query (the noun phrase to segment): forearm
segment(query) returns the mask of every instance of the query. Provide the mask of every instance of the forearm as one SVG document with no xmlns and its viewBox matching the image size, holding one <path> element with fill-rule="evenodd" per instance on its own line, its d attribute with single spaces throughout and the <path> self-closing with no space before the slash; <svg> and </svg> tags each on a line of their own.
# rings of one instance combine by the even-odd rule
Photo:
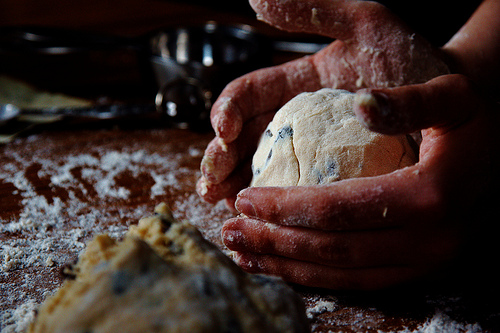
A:
<svg viewBox="0 0 500 333">
<path fill-rule="evenodd" d="M 482 88 L 490 92 L 494 96 L 500 96 L 500 86 L 499 82 L 500 74 L 500 0 L 485 0 L 479 7 L 469 20 L 443 48 L 446 54 L 450 57 L 451 65 L 454 71 L 466 75 L 477 83 Z"/>
</svg>

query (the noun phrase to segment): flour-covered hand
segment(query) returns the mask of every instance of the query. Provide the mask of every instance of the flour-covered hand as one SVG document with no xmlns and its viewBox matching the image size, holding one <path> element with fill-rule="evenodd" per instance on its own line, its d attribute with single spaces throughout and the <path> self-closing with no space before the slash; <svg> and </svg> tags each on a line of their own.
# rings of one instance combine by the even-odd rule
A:
<svg viewBox="0 0 500 333">
<path fill-rule="evenodd" d="M 289 281 L 310 286 L 337 289 L 377 289 L 435 275 L 459 256 L 464 250 L 479 249 L 486 240 L 498 218 L 494 203 L 498 199 L 500 146 L 497 136 L 500 113 L 500 107 L 479 92 L 470 80 L 460 75 L 444 75 L 426 83 L 395 88 L 370 89 L 358 92 L 355 108 L 358 118 L 372 130 L 394 134 L 423 130 L 419 163 L 382 176 L 350 179 L 320 186 L 273 187 L 251 188 L 240 191 L 235 207 L 244 215 L 227 221 L 222 232 L 224 242 L 228 248 L 236 252 L 236 260 L 246 271 L 278 275 Z M 478 262 L 499 254 L 478 251 L 473 258 Z M 464 262 L 462 267 L 469 267 L 470 263 Z"/>
<path fill-rule="evenodd" d="M 318 53 L 274 67 L 255 71 L 233 81 L 225 88 L 212 108 L 211 120 L 216 136 L 207 149 L 201 165 L 202 176 L 197 185 L 197 191 L 204 200 L 211 202 L 234 197 L 240 190 L 248 185 L 251 179 L 250 162 L 261 134 L 276 111 L 289 100 L 300 92 L 317 90 L 324 87 L 344 89 L 354 91 L 364 88 L 379 87 L 390 87 L 424 82 L 439 75 L 448 73 L 448 68 L 441 58 L 440 51 L 410 29 L 383 6 L 375 2 L 354 0 L 350 1 L 340 0 L 290 1 L 267 0 L 252 1 L 251 5 L 261 19 L 284 30 L 306 32 L 330 37 L 336 40 Z"/>
</svg>

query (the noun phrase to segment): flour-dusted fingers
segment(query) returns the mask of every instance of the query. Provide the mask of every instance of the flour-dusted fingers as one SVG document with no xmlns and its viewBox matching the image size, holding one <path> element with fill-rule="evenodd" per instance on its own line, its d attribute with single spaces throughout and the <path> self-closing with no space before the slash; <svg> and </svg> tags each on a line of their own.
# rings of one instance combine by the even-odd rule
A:
<svg viewBox="0 0 500 333">
<path fill-rule="evenodd" d="M 285 2 L 277 0 L 249 0 L 250 4 L 260 20 L 283 30 L 294 32 L 304 32 L 317 34 L 343 40 L 350 40 L 362 34 L 361 29 L 365 29 L 366 34 L 366 27 L 378 25 L 382 23 L 386 26 L 389 23 L 396 21 L 401 24 L 387 9 L 377 2 L 371 1 L 347 0 L 324 0 L 302 1 Z"/>
<path fill-rule="evenodd" d="M 345 269 L 291 259 L 272 255 L 260 255 L 251 253 L 237 252 L 234 257 L 236 262 L 247 272 L 281 276 L 286 281 L 307 286 L 340 290 L 377 290 L 389 287 L 406 282 L 410 280 L 419 278 L 423 274 L 422 270 L 416 267 L 404 266 L 391 266 L 353 269 L 349 268 Z"/>
<path fill-rule="evenodd" d="M 323 86 L 346 89 L 353 91 L 366 87 L 385 87 L 424 82 L 436 76 L 449 73 L 448 67 L 440 50 L 434 47 L 423 38 L 415 33 L 403 22 L 386 8 L 375 1 L 341 0 L 290 1 L 266 0 L 256 0 L 250 2 L 260 18 L 274 26 L 290 31 L 299 31 L 332 37 L 336 39 L 331 45 L 314 55 L 313 60 Z"/>
<path fill-rule="evenodd" d="M 430 80 L 428 83 L 390 89 L 375 90 L 373 94 L 378 105 L 374 107 L 364 106 L 362 101 L 355 108 L 358 118 L 371 129 L 391 134 L 422 129 L 422 142 L 420 146 L 420 158 L 419 165 L 423 173 L 444 207 L 451 205 L 462 208 L 468 207 L 488 189 L 492 188 L 499 182 L 495 170 L 499 165 L 497 131 L 500 113 L 498 105 L 482 94 L 475 84 L 463 75 L 447 75 Z"/>
<path fill-rule="evenodd" d="M 201 170 L 202 174 L 207 180 L 213 184 L 218 184 L 225 180 L 237 167 L 241 162 L 250 159 L 256 148 L 261 135 L 275 113 L 269 112 L 260 115 L 249 120 L 243 129 L 241 135 L 234 141 L 227 143 L 219 137 L 215 137 L 208 145 L 201 163 Z"/>
<path fill-rule="evenodd" d="M 403 126 L 403 130 L 414 130 L 426 126 L 431 126 L 423 131 L 423 139 L 420 148 L 420 160 L 416 165 L 377 177 L 349 179 L 323 186 L 278 188 L 249 188 L 239 193 L 236 208 L 245 215 L 278 224 L 330 230 L 351 230 L 371 228 L 375 226 L 390 227 L 418 221 L 437 221 L 453 218 L 449 215 L 469 209 L 480 194 L 477 190 L 491 187 L 490 183 L 495 177 L 494 169 L 498 164 L 497 142 L 495 134 L 499 114 L 493 103 L 482 98 L 467 79 L 459 75 L 448 75 L 433 80 L 429 83 L 384 90 L 391 102 L 388 107 L 393 112 L 406 112 L 410 126 Z"/>
<path fill-rule="evenodd" d="M 240 159 L 240 151 L 236 145 L 232 143 L 226 143 L 218 137 L 215 137 L 208 145 L 204 153 L 200 168 L 203 177 L 209 182 L 215 184 L 219 183 L 227 177 L 234 169 L 237 165 Z"/>
<path fill-rule="evenodd" d="M 420 146 L 420 159 L 421 175 L 427 179 L 434 196 L 441 203 L 442 211 L 449 210 L 466 214 L 482 214 L 484 209 L 476 208 L 492 193 L 496 193 L 500 182 L 497 172 L 499 164 L 498 124 L 500 120 L 500 109 L 498 104 L 482 93 L 472 81 L 462 75 L 446 75 L 423 84 L 384 90 L 388 115 L 377 120 L 365 110 L 358 110 L 358 116 L 370 118 L 371 128 L 394 133 L 396 127 L 401 126 L 402 130 L 411 130 L 415 128 L 428 127 L 422 130 L 422 142 Z M 390 116 L 400 111 L 404 116 Z"/>
<path fill-rule="evenodd" d="M 267 254 L 340 268 L 365 268 L 395 265 L 418 265 L 433 262 L 434 251 L 430 252 L 427 248 L 439 248 L 444 258 L 447 251 L 450 258 L 455 246 L 456 240 L 449 236 L 435 231 L 431 236 L 425 234 L 426 244 L 421 243 L 422 235 L 418 235 L 406 228 L 387 228 L 346 232 L 326 231 L 313 229 L 282 226 L 241 216 L 226 221 L 222 230 L 222 238 L 225 245 L 231 250 L 240 252 L 260 254 Z M 414 255 L 418 252 L 419 256 Z"/>
<path fill-rule="evenodd" d="M 228 221 L 223 230 L 224 240 L 228 247 L 238 251 L 239 264 L 249 271 L 281 275 L 287 280 L 303 284 L 333 288 L 369 289 L 389 285 L 430 274 L 438 267 L 446 268 L 465 253 L 475 256 L 488 256 L 492 248 L 486 241 L 494 225 L 491 215 L 496 213 L 494 204 L 498 199 L 500 146 L 497 137 L 500 109 L 496 104 L 478 92 L 473 84 L 461 75 L 447 75 L 423 84 L 384 90 L 389 101 L 388 108 L 409 108 L 410 120 L 403 122 L 402 130 L 422 129 L 423 137 L 420 149 L 420 159 L 417 164 L 381 176 L 349 179 L 327 185 L 311 186 L 250 188 L 239 192 L 235 207 L 246 216 Z M 384 271 L 393 275 L 383 276 Z"/>
<path fill-rule="evenodd" d="M 389 174 L 373 177 L 347 179 L 326 185 L 281 187 L 254 187 L 243 190 L 239 193 L 236 203 L 236 209 L 246 216 L 281 225 L 302 227 L 326 230 L 348 231 L 381 228 L 398 227 L 409 216 L 425 220 L 426 216 L 421 209 L 433 211 L 435 203 L 432 196 L 425 196 L 425 191 L 433 189 L 426 189 L 426 179 L 421 176 L 418 164 Z"/>
<path fill-rule="evenodd" d="M 246 122 L 255 117 L 265 113 L 277 111 L 281 106 L 298 93 L 304 91 L 314 91 L 321 88 L 318 76 L 311 57 L 305 57 L 277 66 L 258 70 L 245 75 L 229 83 L 219 96 L 211 111 L 211 122 L 216 135 L 228 143 L 234 141 L 239 135 Z"/>
<path fill-rule="evenodd" d="M 353 107 L 358 119 L 364 126 L 371 130 L 387 134 L 397 134 L 408 133 L 432 127 L 438 128 L 443 127 L 453 127 L 469 119 L 483 103 L 477 89 L 467 77 L 456 74 L 441 76 L 422 84 L 411 85 L 387 89 L 368 89 L 357 92 Z"/>
<path fill-rule="evenodd" d="M 313 29 L 340 29 L 349 33 L 319 52 L 281 65 L 255 71 L 233 81 L 225 88 L 211 110 L 211 122 L 218 140 L 213 142 L 207 151 L 201 168 L 206 186 L 203 197 L 219 198 L 221 193 L 228 192 L 218 189 L 226 186 L 212 186 L 225 181 L 242 160 L 250 157 L 252 149 L 247 149 L 257 141 L 261 134 L 261 130 L 252 130 L 251 121 L 265 114 L 272 114 L 297 94 L 307 91 L 316 91 L 324 87 L 345 89 L 353 91 L 369 87 L 382 88 L 424 82 L 434 77 L 448 72 L 448 66 L 441 60 L 439 51 L 409 29 L 385 8 L 378 4 L 364 1 L 326 1 L 300 2 L 296 1 L 284 2 L 269 1 L 263 8 L 272 9 L 285 15 L 287 24 L 296 24 L 298 30 L 319 33 Z M 312 6 L 310 12 L 315 15 L 312 25 L 303 27 L 302 6 Z M 332 20 L 321 23 L 325 13 L 332 13 Z M 340 28 L 335 22 L 338 13 L 344 26 Z M 231 183 L 231 193 L 236 189 Z M 321 28 L 316 27 L 315 22 L 320 24 Z M 259 12 L 263 17 L 265 12 Z"/>
<path fill-rule="evenodd" d="M 410 30 L 384 7 L 374 2 L 360 1 L 317 1 L 313 2 L 299 1 L 282 2 L 276 1 L 263 1 L 255 7 L 259 16 L 266 17 L 266 10 L 270 10 L 269 15 L 277 20 L 269 23 L 276 24 L 280 21 L 287 21 L 286 29 L 325 34 L 338 39 L 337 31 L 347 32 L 341 39 L 334 42 L 323 51 L 313 56 L 308 56 L 277 66 L 255 71 L 239 78 L 228 84 L 214 104 L 211 114 L 211 123 L 217 135 L 227 143 L 234 141 L 238 136 L 248 120 L 260 114 L 276 110 L 298 93 L 306 91 L 315 91 L 323 87 L 345 88 L 350 90 L 375 86 L 390 86 L 417 81 L 421 82 L 447 71 L 447 67 L 435 57 L 433 49 Z M 317 14 L 312 23 L 304 26 L 304 15 Z M 317 21 L 321 16 L 326 22 Z M 337 19 L 342 22 L 340 30 Z M 309 9 L 304 11 L 304 5 Z"/>
<path fill-rule="evenodd" d="M 235 197 L 240 190 L 248 186 L 251 180 L 252 175 L 251 172 L 251 160 L 247 160 L 242 163 L 223 181 L 217 184 L 210 183 L 203 175 L 198 181 L 196 185 L 196 190 L 199 196 L 205 201 L 211 203 L 216 203 L 222 199 Z"/>
</svg>

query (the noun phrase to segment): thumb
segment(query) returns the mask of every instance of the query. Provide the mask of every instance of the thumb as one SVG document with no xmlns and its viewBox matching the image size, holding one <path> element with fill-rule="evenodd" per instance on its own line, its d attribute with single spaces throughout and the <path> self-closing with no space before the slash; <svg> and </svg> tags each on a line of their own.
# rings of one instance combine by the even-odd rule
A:
<svg viewBox="0 0 500 333">
<path fill-rule="evenodd" d="M 388 26 L 388 22 L 396 22 L 402 26 L 403 24 L 382 5 L 376 2 L 360 0 L 323 0 L 301 1 L 259 0 L 249 0 L 250 4 L 260 20 L 283 30 L 294 32 L 303 32 L 321 35 L 337 39 L 344 40 L 363 36 L 372 31 L 380 31 L 381 26 L 378 25 L 383 21 L 384 29 Z"/>
<path fill-rule="evenodd" d="M 472 82 L 464 76 L 458 74 L 441 76 L 424 83 L 393 88 L 369 89 L 358 91 L 355 97 L 353 108 L 358 119 L 367 129 L 386 134 L 402 134 L 409 133 L 432 127 L 449 127 L 466 121 L 478 107 L 483 102 Z"/>
</svg>

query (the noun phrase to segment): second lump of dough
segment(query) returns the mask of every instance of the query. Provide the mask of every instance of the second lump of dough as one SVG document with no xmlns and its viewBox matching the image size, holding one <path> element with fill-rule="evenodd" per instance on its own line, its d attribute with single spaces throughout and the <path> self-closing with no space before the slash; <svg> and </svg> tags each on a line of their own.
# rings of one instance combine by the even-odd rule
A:
<svg viewBox="0 0 500 333">
<path fill-rule="evenodd" d="M 418 161 L 406 135 L 393 136 L 385 135 L 366 130 L 357 120 L 353 111 L 354 94 L 344 90 L 326 88 L 315 92 L 299 94 L 280 109 L 263 134 L 252 163 L 253 177 L 251 186 L 285 186 L 325 184 L 344 179 L 382 175 L 413 164 Z"/>
</svg>

